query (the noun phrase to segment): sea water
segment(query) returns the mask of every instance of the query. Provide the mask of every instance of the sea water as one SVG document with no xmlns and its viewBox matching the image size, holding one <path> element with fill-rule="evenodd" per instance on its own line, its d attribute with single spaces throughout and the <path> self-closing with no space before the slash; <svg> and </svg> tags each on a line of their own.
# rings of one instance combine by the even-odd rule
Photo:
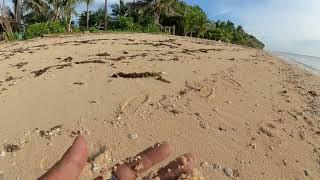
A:
<svg viewBox="0 0 320 180">
<path fill-rule="evenodd" d="M 290 62 L 298 64 L 302 66 L 306 69 L 320 75 L 320 57 L 316 57 L 312 56 L 302 55 L 293 53 L 281 52 L 271 52 L 276 55 L 282 59 L 283 59 Z"/>
</svg>

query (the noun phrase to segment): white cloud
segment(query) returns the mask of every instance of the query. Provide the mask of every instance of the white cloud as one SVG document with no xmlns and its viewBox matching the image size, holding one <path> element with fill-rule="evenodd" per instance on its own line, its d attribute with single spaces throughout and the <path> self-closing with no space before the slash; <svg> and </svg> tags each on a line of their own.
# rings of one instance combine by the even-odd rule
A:
<svg viewBox="0 0 320 180">
<path fill-rule="evenodd" d="M 267 48 L 275 50 L 293 51 L 302 53 L 306 53 L 320 56 L 319 41 L 315 41 L 320 39 L 320 23 L 318 23 L 320 19 L 320 0 L 267 0 L 255 1 L 251 3 L 246 2 L 242 5 L 234 5 L 229 2 L 240 2 L 236 0 L 228 0 L 228 3 L 223 3 L 231 10 L 229 15 L 239 20 L 247 30 L 257 36 L 265 42 L 267 43 Z M 304 43 L 302 42 L 310 42 L 310 44 Z M 305 46 L 310 46 L 309 48 Z"/>
<path fill-rule="evenodd" d="M 248 26 L 250 28 L 258 33 L 262 33 L 269 38 L 280 40 L 309 40 L 320 39 L 320 24 L 315 22 L 318 22 L 320 18 L 320 14 L 319 9 L 315 9 L 320 7 L 320 0 L 269 0 L 268 3 L 262 4 L 260 6 L 252 7 L 239 12 L 240 17 Z"/>
</svg>

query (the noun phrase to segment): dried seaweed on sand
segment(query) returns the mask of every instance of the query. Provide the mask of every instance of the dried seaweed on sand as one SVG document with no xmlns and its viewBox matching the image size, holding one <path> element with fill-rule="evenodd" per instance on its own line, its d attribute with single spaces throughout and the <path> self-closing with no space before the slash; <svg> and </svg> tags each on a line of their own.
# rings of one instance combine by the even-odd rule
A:
<svg viewBox="0 0 320 180">
<path fill-rule="evenodd" d="M 139 78 L 155 78 L 155 79 L 165 83 L 171 83 L 171 82 L 165 79 L 161 76 L 163 74 L 160 72 L 145 72 L 139 73 L 135 72 L 131 73 L 127 73 L 119 72 L 120 73 L 112 74 L 111 77 L 114 78 L 119 78 L 117 77 L 126 78 L 136 79 Z"/>
</svg>

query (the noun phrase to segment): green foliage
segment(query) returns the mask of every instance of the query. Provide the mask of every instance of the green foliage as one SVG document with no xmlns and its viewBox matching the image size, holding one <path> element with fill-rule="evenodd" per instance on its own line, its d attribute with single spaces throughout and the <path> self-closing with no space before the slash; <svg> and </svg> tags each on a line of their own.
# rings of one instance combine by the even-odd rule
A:
<svg viewBox="0 0 320 180">
<path fill-rule="evenodd" d="M 128 12 L 129 8 L 128 4 L 125 4 L 123 0 L 120 0 L 119 3 L 120 4 L 114 4 L 111 6 L 112 10 L 112 16 L 127 16 L 129 11 Z"/>
<path fill-rule="evenodd" d="M 144 32 L 151 33 L 159 33 L 160 31 L 160 27 L 159 26 L 154 24 L 155 23 L 150 23 L 150 24 L 145 27 L 147 28 L 144 28 Z"/>
<path fill-rule="evenodd" d="M 104 24 L 104 20 L 105 16 L 104 11 L 103 9 L 99 9 L 95 11 L 90 11 L 89 14 L 89 27 L 95 27 L 97 28 L 103 25 Z M 79 19 L 79 23 L 80 29 L 85 30 L 86 30 L 86 23 L 87 13 L 88 12 L 84 11 L 80 14 Z M 108 19 L 109 23 L 111 21 L 110 16 Z"/>
<path fill-rule="evenodd" d="M 50 32 L 48 33 L 65 33 L 66 31 L 66 23 L 57 21 L 53 21 L 46 24 L 48 25 Z"/>
<path fill-rule="evenodd" d="M 30 39 L 36 37 L 43 36 L 45 34 L 49 34 L 50 31 L 48 25 L 47 27 L 47 23 L 36 23 L 34 24 L 33 24 L 27 27 L 25 37 L 27 38 L 25 39 Z"/>
<path fill-rule="evenodd" d="M 195 36 L 198 37 L 202 35 L 206 32 L 206 24 L 208 20 L 207 17 L 206 13 L 198 6 L 188 6 L 185 8 L 184 17 L 184 29 L 185 35 L 187 34 L 191 34 L 191 36 Z"/>
<path fill-rule="evenodd" d="M 22 40 L 23 36 L 23 34 L 18 32 L 12 32 L 10 33 L 6 33 L 4 34 L 6 39 L 9 41 Z"/>
<path fill-rule="evenodd" d="M 90 27 L 89 30 L 91 33 L 94 33 L 99 31 L 99 29 L 95 27 Z"/>
<path fill-rule="evenodd" d="M 242 26 L 237 27 L 230 21 L 218 21 L 214 22 L 209 20 L 206 13 L 198 6 L 191 6 L 180 0 L 139 0 L 125 3 L 125 1 L 120 0 L 118 4 L 112 5 L 112 17 L 108 17 L 108 26 L 110 30 L 114 30 L 138 32 L 160 32 L 160 27 L 167 26 L 176 26 L 176 35 L 182 35 L 221 41 L 231 43 L 257 48 L 264 48 L 264 44 L 255 37 L 245 32 Z M 80 2 L 86 2 L 87 5 L 94 0 L 25 0 L 22 6 L 25 12 L 23 22 L 28 25 L 23 36 L 28 39 L 51 33 L 62 33 L 66 32 L 66 26 L 71 32 L 72 16 L 77 16 L 76 7 Z M 105 18 L 105 13 L 104 8 L 89 12 L 89 22 L 90 32 L 95 32 L 104 26 Z M 79 15 L 79 29 L 75 29 L 74 32 L 81 30 L 87 30 L 87 12 L 85 11 Z M 12 33 L 5 36 L 10 40 L 21 39 L 22 35 Z"/>
<path fill-rule="evenodd" d="M 253 36 L 248 34 L 244 31 L 242 26 L 235 27 L 233 23 L 230 21 L 225 22 L 223 21 L 217 21 L 216 23 L 212 22 L 209 23 L 210 27 L 206 33 L 205 37 L 203 38 L 214 40 L 219 40 L 224 42 L 242 45 L 255 48 L 264 48 L 264 44 L 257 39 Z"/>
<path fill-rule="evenodd" d="M 139 24 L 135 23 L 133 18 L 131 17 L 120 16 L 118 17 L 117 17 L 113 24 L 113 28 L 117 30 L 126 31 L 128 31 L 141 32 L 141 28 Z"/>
<path fill-rule="evenodd" d="M 77 33 L 82 32 L 80 28 L 78 27 L 74 27 L 73 30 L 74 33 Z"/>
<path fill-rule="evenodd" d="M 62 33 L 66 32 L 66 28 L 65 24 L 62 23 L 58 21 L 51 21 L 53 22 L 37 23 L 33 24 L 29 26 L 26 28 L 25 37 L 27 39 L 31 39 L 31 38 L 43 36 L 44 34 L 57 33 Z"/>
</svg>

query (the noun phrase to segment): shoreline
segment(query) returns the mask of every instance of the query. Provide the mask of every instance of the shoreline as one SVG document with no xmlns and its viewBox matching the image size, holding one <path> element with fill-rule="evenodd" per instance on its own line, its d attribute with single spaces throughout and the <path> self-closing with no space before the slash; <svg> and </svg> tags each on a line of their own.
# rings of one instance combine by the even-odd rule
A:
<svg viewBox="0 0 320 180">
<path fill-rule="evenodd" d="M 229 179 L 222 169 L 227 168 L 232 170 L 234 178 L 247 179 L 288 179 L 305 178 L 308 170 L 308 176 L 316 179 L 320 177 L 317 160 L 320 155 L 318 130 L 317 125 L 320 120 L 320 77 L 296 65 L 264 51 L 214 41 L 172 36 L 133 33 L 127 34 L 104 33 L 106 34 L 85 34 L 78 37 L 74 36 L 42 38 L 11 44 L 0 44 L 0 117 L 2 126 L 0 128 L 0 152 L 6 152 L 0 159 L 0 170 L 4 178 L 13 179 L 17 178 L 34 179 L 45 171 L 58 160 L 77 134 L 82 133 L 88 141 L 90 154 L 94 154 L 102 147 L 106 147 L 107 162 L 99 162 L 101 166 L 111 166 L 125 157 L 131 156 L 156 142 L 167 140 L 175 146 L 176 152 L 166 161 L 189 151 L 195 154 L 198 160 L 196 166 L 207 179 Z M 88 164 L 81 179 L 92 179 L 100 173 L 92 170 L 92 164 Z M 20 148 L 12 152 L 8 152 L 1 146 L 5 144 L 14 144 Z M 131 73 L 137 73 L 137 77 L 132 77 Z M 121 77 L 115 76 L 121 72 Z M 216 168 L 218 163 L 221 169 Z"/>
<path fill-rule="evenodd" d="M 320 69 L 314 68 L 309 65 L 302 62 L 299 62 L 299 58 L 295 59 L 290 57 L 285 57 L 285 55 L 276 54 L 280 52 L 278 52 L 272 53 L 274 52 L 269 52 L 272 54 L 281 59 L 282 59 L 290 64 L 294 64 L 297 65 L 302 68 L 306 70 L 307 71 L 319 76 L 320 74 Z M 309 56 L 296 54 L 296 55 L 310 57 L 314 58 L 318 58 L 320 59 L 319 57 Z M 291 54 L 295 54 L 293 53 L 288 53 Z M 290 60 L 291 59 L 293 60 Z"/>
</svg>

